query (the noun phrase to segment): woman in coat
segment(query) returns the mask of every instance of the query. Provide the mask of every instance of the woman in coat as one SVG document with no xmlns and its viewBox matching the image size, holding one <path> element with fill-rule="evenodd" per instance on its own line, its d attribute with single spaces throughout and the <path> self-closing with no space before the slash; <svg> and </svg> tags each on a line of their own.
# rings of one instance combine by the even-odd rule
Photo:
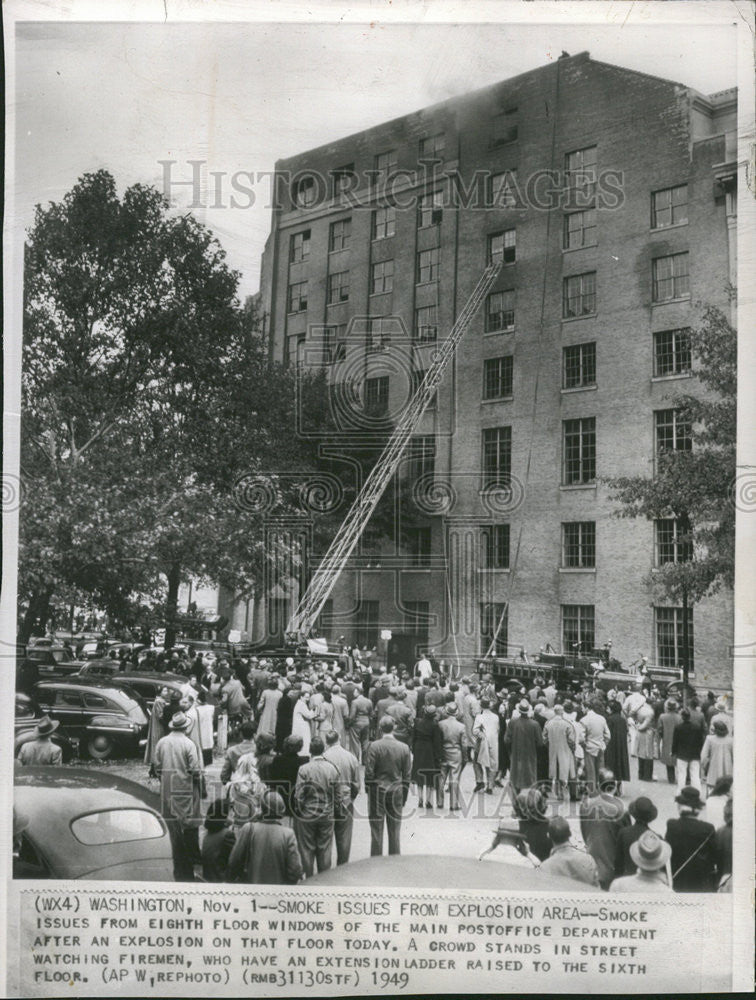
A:
<svg viewBox="0 0 756 1000">
<path fill-rule="evenodd" d="M 310 752 L 311 730 L 311 722 L 315 716 L 314 712 L 309 709 L 307 699 L 302 691 L 294 706 L 292 721 L 292 728 L 291 735 L 301 737 L 303 745 L 299 755 L 309 759 Z"/>
<path fill-rule="evenodd" d="M 487 699 L 481 699 L 481 711 L 473 722 L 473 738 L 475 742 L 475 750 L 474 759 L 483 770 L 485 777 L 485 788 L 486 794 L 493 794 L 493 782 L 499 768 L 499 733 L 500 725 L 498 715 L 491 710 L 490 703 Z M 476 785 L 475 791 L 482 790 Z"/>
<path fill-rule="evenodd" d="M 262 795 L 266 788 L 258 774 L 256 753 L 250 752 L 243 755 L 239 760 L 228 786 L 229 809 L 233 822 L 235 834 L 247 823 L 255 820 L 259 817 Z"/>
<path fill-rule="evenodd" d="M 701 753 L 701 773 L 709 794 L 720 779 L 733 776 L 733 738 L 730 734 L 725 722 L 717 720 L 713 724 L 713 732 L 706 737 Z"/>
<path fill-rule="evenodd" d="M 617 783 L 617 795 L 621 795 L 621 782 L 630 780 L 630 771 L 628 749 L 628 729 L 627 722 L 622 714 L 620 702 L 612 700 L 609 704 L 609 713 L 607 717 L 607 723 L 610 734 L 610 740 L 605 752 L 605 767 L 613 772 Z"/>
<path fill-rule="evenodd" d="M 437 798 L 439 798 L 439 780 L 442 757 L 442 735 L 436 720 L 437 710 L 435 705 L 426 705 L 422 716 L 415 721 L 412 742 L 412 750 L 413 756 L 411 778 L 418 788 L 418 805 L 432 808 L 431 794 L 434 787 L 437 791 Z"/>
<path fill-rule="evenodd" d="M 158 741 L 167 733 L 167 721 L 163 721 L 164 712 L 169 703 L 170 693 L 168 687 L 163 687 L 155 699 L 150 717 L 144 760 L 145 764 L 149 764 L 149 777 L 155 777 L 154 751 Z"/>
<path fill-rule="evenodd" d="M 277 678 L 271 678 L 267 684 L 267 689 L 262 692 L 257 707 L 260 713 L 257 734 L 267 734 L 275 737 L 276 733 L 278 707 L 283 693 L 279 690 Z"/>
<path fill-rule="evenodd" d="M 336 728 L 335 717 L 335 708 L 332 701 L 332 695 L 330 690 L 324 690 L 322 694 L 322 700 L 318 705 L 315 711 L 315 723 L 316 733 L 325 740 L 325 734 Z"/>
<path fill-rule="evenodd" d="M 655 716 L 654 707 L 646 700 L 637 710 L 635 715 L 637 740 L 636 741 L 636 752 L 638 759 L 638 781 L 653 781 L 653 763 L 656 756 L 656 737 Z"/>
<path fill-rule="evenodd" d="M 668 782 L 672 784 L 676 784 L 676 758 L 672 751 L 672 743 L 675 730 L 682 720 L 678 712 L 678 707 L 675 699 L 670 699 L 666 702 L 664 712 L 660 715 L 657 725 L 657 732 L 660 743 L 660 758 L 666 767 Z"/>
</svg>

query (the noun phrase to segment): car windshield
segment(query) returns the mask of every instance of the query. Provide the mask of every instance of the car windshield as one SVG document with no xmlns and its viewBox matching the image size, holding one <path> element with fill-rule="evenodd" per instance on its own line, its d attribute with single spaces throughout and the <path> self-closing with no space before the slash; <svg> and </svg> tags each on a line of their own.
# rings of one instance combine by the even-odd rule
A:
<svg viewBox="0 0 756 1000">
<path fill-rule="evenodd" d="M 152 839 L 162 837 L 164 832 L 161 822 L 155 814 L 143 808 L 104 810 L 83 815 L 71 821 L 71 830 L 76 839 L 81 843 L 89 846 L 111 844 L 128 841 Z"/>
</svg>

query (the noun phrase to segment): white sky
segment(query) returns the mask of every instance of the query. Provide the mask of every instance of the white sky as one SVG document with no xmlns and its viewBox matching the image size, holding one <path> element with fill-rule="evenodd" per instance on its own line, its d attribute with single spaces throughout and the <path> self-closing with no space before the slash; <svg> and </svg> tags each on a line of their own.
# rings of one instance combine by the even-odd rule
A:
<svg viewBox="0 0 756 1000">
<path fill-rule="evenodd" d="M 114 174 L 120 189 L 139 181 L 163 186 L 162 160 L 175 160 L 174 180 L 191 180 L 190 160 L 204 160 L 207 171 L 225 171 L 221 191 L 224 206 L 196 212 L 226 247 L 230 264 L 242 273 L 242 296 L 258 288 L 260 257 L 270 224 L 266 182 L 257 185 L 260 202 L 252 207 L 229 207 L 230 176 L 238 171 L 271 171 L 276 160 L 430 104 L 546 64 L 565 50 L 572 54 L 588 49 L 592 57 L 683 82 L 707 94 L 736 85 L 735 28 L 728 25 L 660 24 L 656 15 L 634 24 L 627 4 L 620 7 L 625 24 L 609 4 L 602 24 L 333 24 L 19 23 L 16 44 L 16 220 L 28 227 L 35 203 L 59 200 L 83 172 L 105 167 Z M 182 186 L 172 191 L 178 205 L 187 205 L 191 189 Z"/>
</svg>

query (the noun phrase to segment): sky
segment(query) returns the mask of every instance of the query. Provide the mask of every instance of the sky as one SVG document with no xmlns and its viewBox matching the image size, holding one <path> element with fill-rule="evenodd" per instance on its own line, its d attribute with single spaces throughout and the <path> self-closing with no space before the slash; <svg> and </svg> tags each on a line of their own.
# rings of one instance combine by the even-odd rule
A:
<svg viewBox="0 0 756 1000">
<path fill-rule="evenodd" d="M 15 193 L 17 225 L 29 227 L 35 204 L 59 200 L 84 172 L 105 168 L 113 173 L 120 191 L 136 182 L 153 184 L 170 195 L 178 211 L 192 202 L 194 170 L 201 184 L 200 205 L 192 210 L 215 232 L 234 268 L 241 272 L 240 295 L 257 291 L 261 255 L 270 226 L 266 180 L 255 183 L 256 201 L 237 195 L 237 207 L 231 206 L 231 176 L 240 171 L 272 172 L 275 161 L 425 106 L 547 64 L 564 50 L 572 54 L 588 50 L 593 58 L 675 80 L 709 94 L 736 85 L 735 29 L 728 25 L 662 24 L 656 16 L 634 23 L 607 16 L 595 24 L 529 24 L 249 23 L 18 23 L 16 36 Z"/>
</svg>

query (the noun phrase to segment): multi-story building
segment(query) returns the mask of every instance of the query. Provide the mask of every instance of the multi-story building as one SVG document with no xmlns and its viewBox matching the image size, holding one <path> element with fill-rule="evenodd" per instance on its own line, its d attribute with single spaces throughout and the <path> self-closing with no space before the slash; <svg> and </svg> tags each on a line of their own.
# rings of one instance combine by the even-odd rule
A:
<svg viewBox="0 0 756 1000">
<path fill-rule="evenodd" d="M 604 479 L 652 472 L 658 448 L 689 448 L 689 431 L 678 418 L 672 398 L 677 391 L 697 391 L 687 334 L 700 301 L 732 312 L 735 265 L 734 151 L 736 91 L 705 96 L 681 84 L 593 60 L 583 52 L 277 163 L 278 203 L 263 261 L 262 292 L 275 357 L 289 364 L 327 368 L 329 381 L 352 390 L 337 394 L 343 428 L 331 446 L 345 461 L 380 413 L 395 419 L 492 258 L 503 265 L 420 424 L 396 486 L 415 513 L 408 528 L 378 540 L 369 533 L 337 583 L 321 621 L 326 633 L 374 645 L 381 629 L 390 629 L 392 655 L 407 661 L 421 645 L 446 656 L 477 657 L 489 650 L 591 649 L 611 639 L 613 654 L 626 664 L 645 654 L 653 662 L 674 667 L 682 661 L 683 611 L 655 598 L 648 582 L 656 566 L 685 556 L 675 522 L 617 519 Z M 725 685 L 729 681 L 733 618 L 731 594 L 721 592 L 688 612 L 696 683 Z M 280 619 L 296 605 L 298 593 L 276 584 Z"/>
</svg>

